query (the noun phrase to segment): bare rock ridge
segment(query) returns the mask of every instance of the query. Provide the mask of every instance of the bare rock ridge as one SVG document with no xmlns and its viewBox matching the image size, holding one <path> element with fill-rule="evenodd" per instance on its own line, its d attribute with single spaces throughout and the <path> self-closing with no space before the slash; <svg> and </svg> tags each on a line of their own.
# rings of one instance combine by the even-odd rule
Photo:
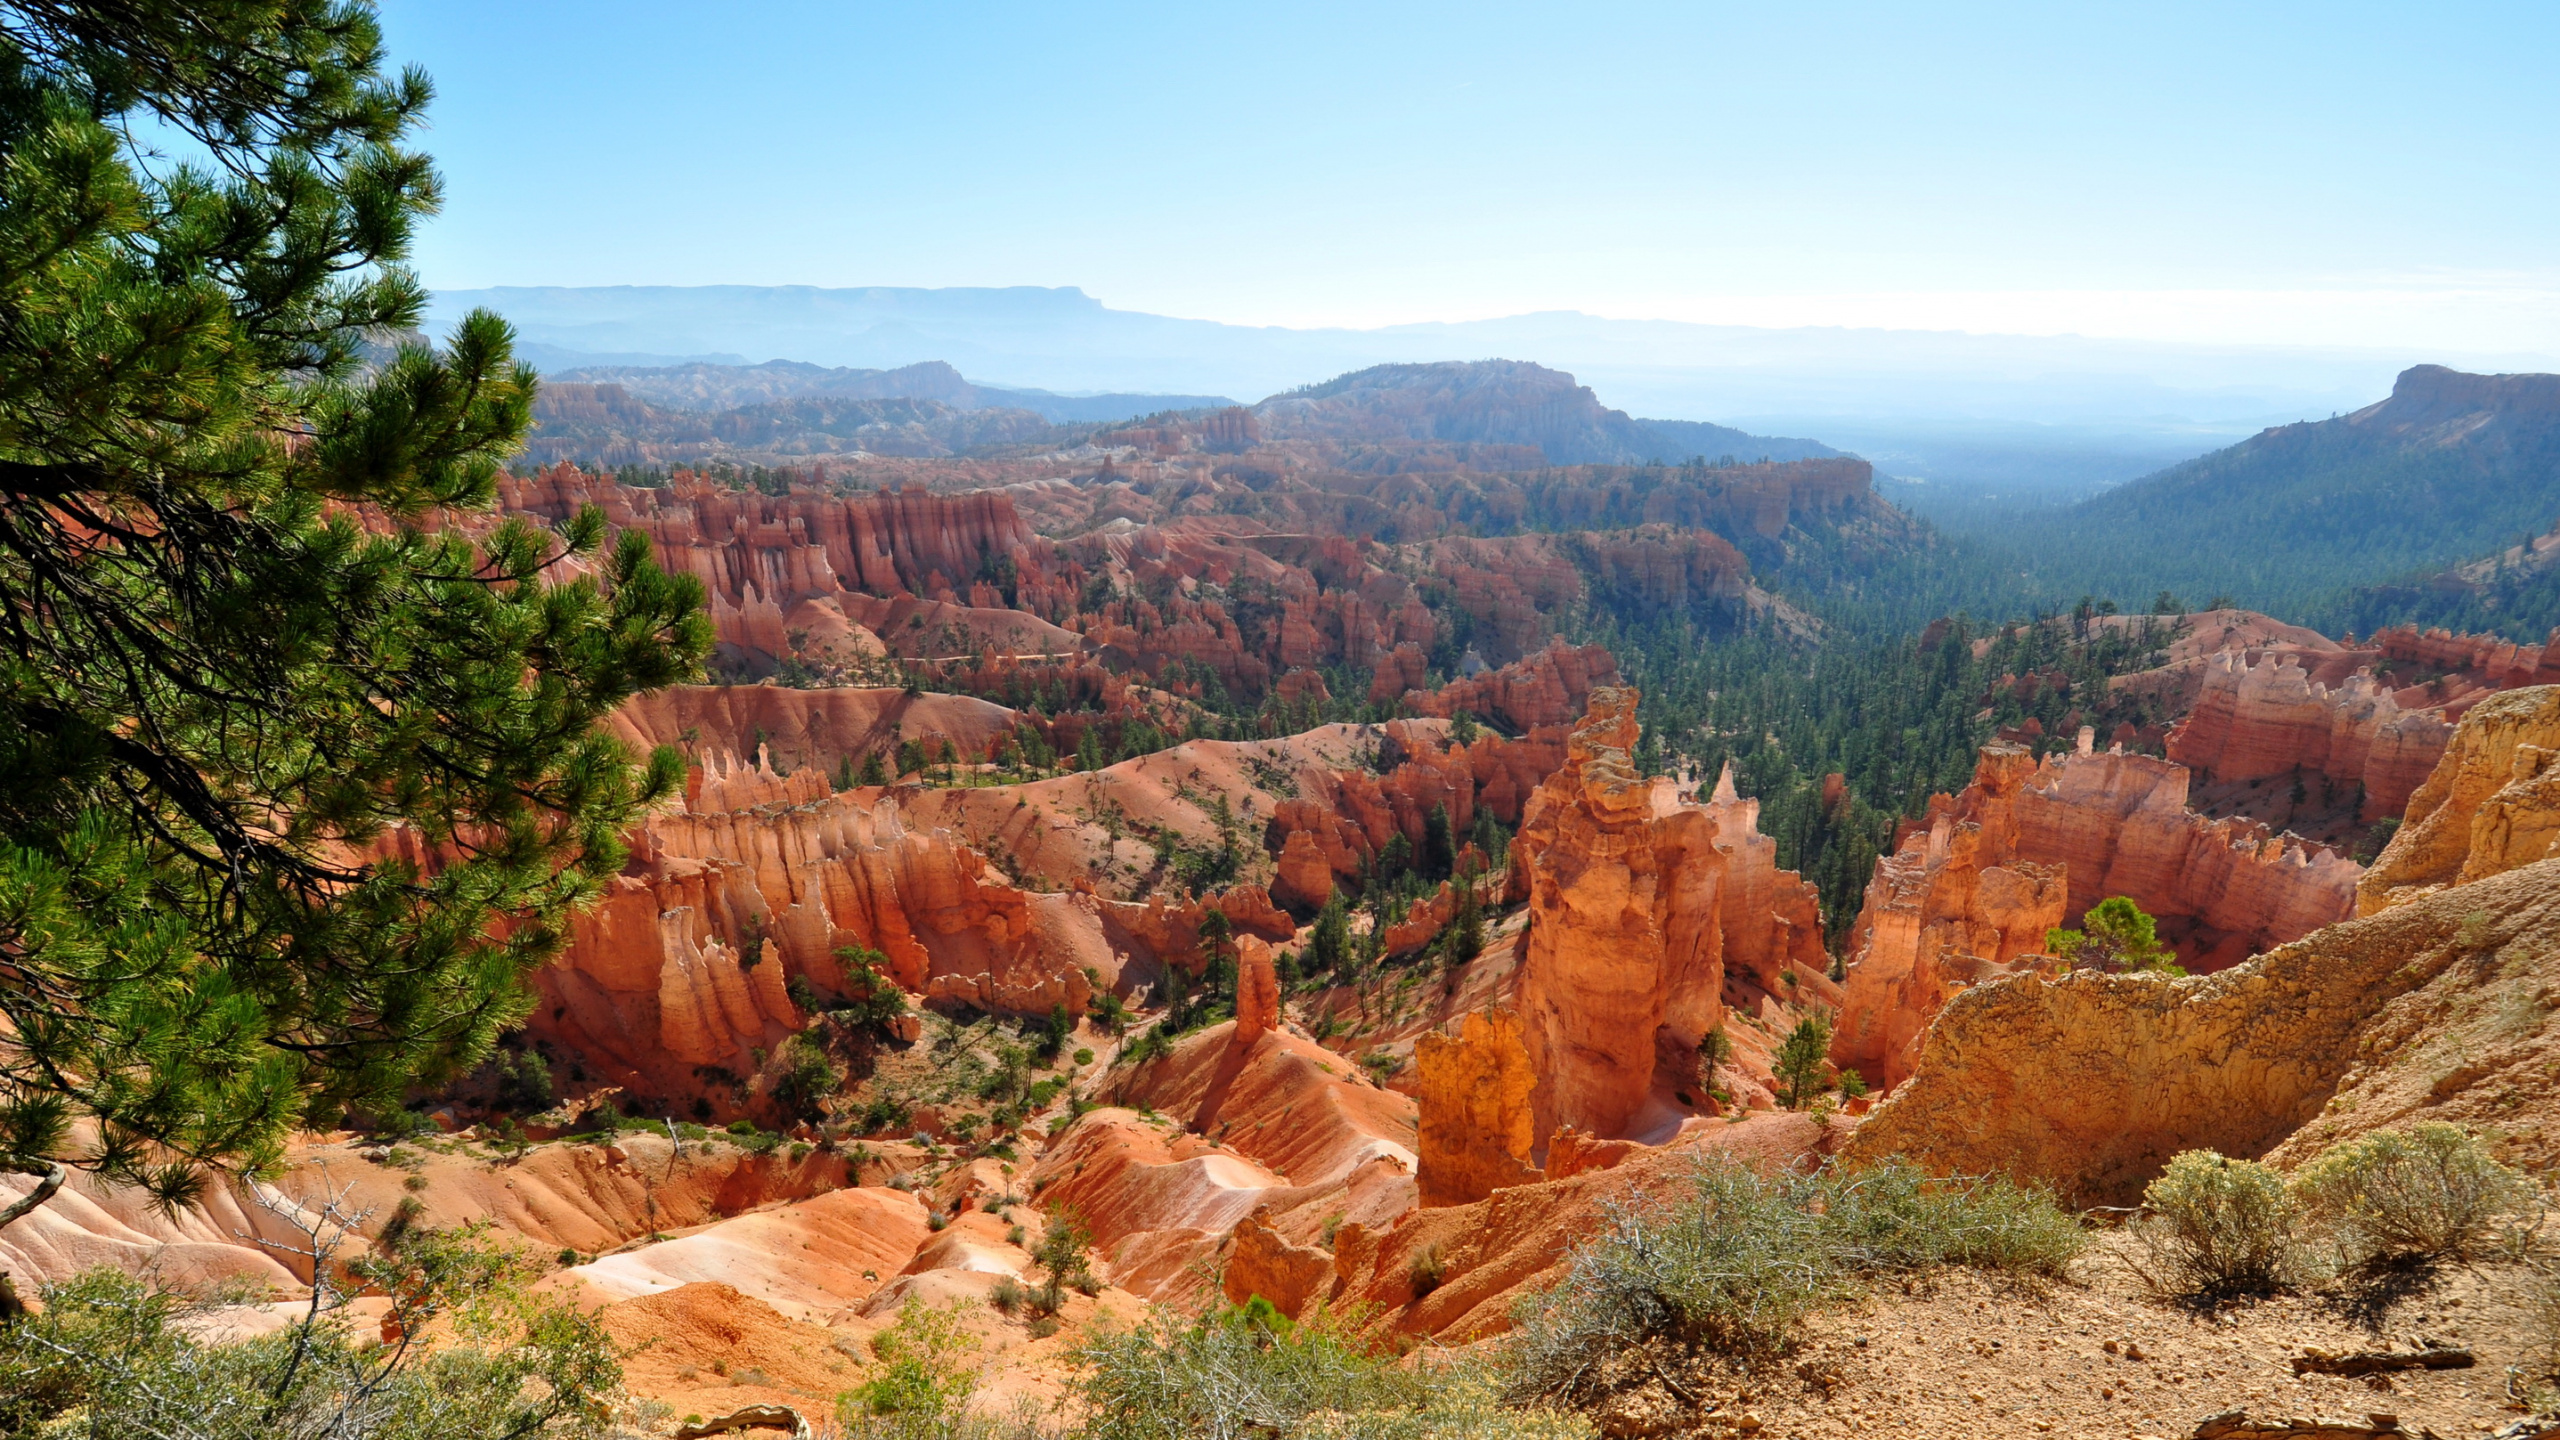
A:
<svg viewBox="0 0 2560 1440">
<path fill-rule="evenodd" d="M 1181 427 L 1209 454 L 1241 454 L 1271 442 L 1316 441 L 1337 447 L 1424 450 L 1445 461 L 1519 470 L 1550 464 L 1678 462 L 1697 455 L 1803 459 L 1838 453 L 1813 441 L 1755 436 L 1712 424 L 1639 420 L 1605 406 L 1571 375 L 1529 362 L 1491 360 L 1378 366 L 1241 407 L 1220 397 L 1171 395 L 1068 396 L 974 385 L 946 363 L 926 362 L 888 371 L 837 369 L 777 360 L 760 365 L 597 366 L 562 372 L 542 387 L 529 449 L 541 463 L 568 459 L 607 465 L 730 462 L 775 464 L 835 455 L 936 457 L 1021 444 L 1075 445 L 1100 422 L 1120 422 L 1104 439 Z"/>
<path fill-rule="evenodd" d="M 2200 1147 L 2294 1164 L 2333 1140 L 2416 1117 L 2496 1122 L 2516 1159 L 2549 1161 L 2552 1041 L 2501 1020 L 2560 975 L 2560 863 L 2531 859 L 2532 837 L 2560 830 L 2540 774 L 2518 782 L 2514 758 L 2560 743 L 2560 690 L 2538 686 L 2476 706 L 2413 806 L 2406 844 L 2372 914 L 2323 928 L 2249 962 L 2209 976 L 2021 976 L 1958 992 L 1924 1034 L 1910 1080 L 1867 1117 L 1843 1154 L 1852 1160 L 1902 1154 L 1943 1173 L 2001 1171 L 2050 1184 L 2082 1203 L 2126 1203 L 2176 1151 Z M 2479 876 L 2470 872 L 2473 834 L 2487 841 Z"/>
<path fill-rule="evenodd" d="M 1758 865 L 1762 851 L 1721 832 L 1715 808 L 1682 801 L 1671 778 L 1644 779 L 1633 769 L 1636 693 L 1621 686 L 1594 691 L 1589 712 L 1569 737 L 1564 764 L 1531 795 L 1512 849 L 1511 894 L 1528 902 L 1529 920 L 1519 999 L 1530 1071 L 1536 1140 L 1541 1149 L 1561 1126 L 1607 1138 L 1677 1122 L 1656 1091 L 1657 1047 L 1693 1057 L 1701 1039 L 1725 1020 L 1729 953 L 1779 975 L 1794 999 L 1836 1001 L 1837 992 L 1818 963 L 1820 929 L 1799 930 L 1803 909 L 1782 902 L 1748 916 L 1727 909 L 1728 871 Z M 1803 882 L 1779 871 L 1766 879 L 1771 894 L 1792 896 Z M 1782 1002 L 1753 984 L 1754 997 L 1773 1007 Z M 1746 875 L 1732 888 L 1747 896 L 1755 883 Z M 1741 810 L 1727 802 L 1724 813 L 1739 821 Z"/>
</svg>

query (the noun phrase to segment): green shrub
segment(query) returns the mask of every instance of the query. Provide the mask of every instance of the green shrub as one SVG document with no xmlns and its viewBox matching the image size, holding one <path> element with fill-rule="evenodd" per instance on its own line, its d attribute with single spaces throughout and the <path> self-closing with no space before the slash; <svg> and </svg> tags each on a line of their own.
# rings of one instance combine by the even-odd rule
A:
<svg viewBox="0 0 2560 1440">
<path fill-rule="evenodd" d="M 1550 1293 L 1523 1302 L 1511 1355 L 1513 1398 L 1575 1403 L 1597 1361 L 1626 1348 L 1662 1339 L 1726 1354 L 1762 1355 L 1783 1347 L 1809 1311 L 1855 1294 L 1864 1276 L 1954 1264 L 2021 1274 L 2058 1275 L 2086 1244 L 2077 1223 L 2044 1195 L 2001 1180 L 1934 1180 L 1898 1161 L 1856 1172 L 1764 1173 L 1730 1156 L 1702 1158 L 1690 1176 L 1690 1194 L 1668 1204 L 1627 1203 L 1611 1207 L 1604 1233 L 1573 1251 L 1565 1277 Z"/>
<path fill-rule="evenodd" d="M 1369 1354 L 1341 1329 L 1318 1321 L 1273 1329 L 1232 1309 L 1187 1324 L 1165 1314 L 1146 1327 L 1101 1336 L 1078 1348 L 1074 1357 L 1086 1370 L 1080 1386 L 1089 1417 L 1077 1433 L 1080 1440 L 1241 1440 L 1245 1436 L 1293 1435 L 1317 1413 L 1417 1409 L 1429 1399 L 1424 1377 Z"/>
<path fill-rule="evenodd" d="M 2520 1215 L 2534 1203 L 2534 1189 L 2522 1174 L 2496 1163 L 2478 1139 L 2452 1124 L 2426 1123 L 2406 1129 L 2383 1130 L 2333 1146 L 2300 1170 L 2293 1187 L 2306 1217 L 2329 1228 L 2351 1260 L 2409 1257 L 2461 1257 L 2479 1253 L 2503 1219 Z"/>
<path fill-rule="evenodd" d="M 979 1371 L 973 1360 L 979 1342 L 966 1329 L 956 1309 L 939 1309 L 911 1300 L 902 1308 L 895 1324 L 873 1337 L 872 1348 L 880 1363 L 870 1378 L 837 1399 L 838 1423 L 846 1431 L 875 1434 L 879 1427 L 865 1423 L 873 1417 L 894 1417 L 909 1423 L 898 1428 L 921 1434 L 933 1433 L 915 1423 L 955 1418 L 975 1386 Z"/>
<path fill-rule="evenodd" d="M 2230 1159 L 2207 1149 L 2177 1154 L 2144 1193 L 2144 1212 L 2134 1232 L 2148 1262 L 2140 1266 L 2147 1282 L 2165 1293 L 2215 1295 L 2271 1291 L 2289 1283 L 2298 1274 L 2297 1206 L 2281 1175 L 2261 1163 Z"/>
<path fill-rule="evenodd" d="M 43 1289 L 44 1312 L 0 1327 L 0 1436 L 184 1436 L 194 1440 L 274 1440 L 277 1436 L 364 1435 L 393 1440 L 590 1436 L 621 1378 L 613 1340 L 592 1317 L 529 1293 L 532 1268 L 476 1231 L 413 1231 L 396 1250 L 341 1260 L 353 1218 L 324 1203 L 303 1236 L 351 1284 L 323 1284 L 315 1306 L 277 1333 L 218 1343 L 201 1339 L 222 1302 L 249 1298 L 238 1291 L 194 1298 L 155 1288 L 145 1279 L 100 1268 Z M 451 1339 L 430 1349 L 372 1345 L 373 1323 L 349 1324 L 345 1306 L 366 1288 L 390 1297 L 389 1320 L 413 1335 L 439 1316 L 454 1325 Z"/>
</svg>

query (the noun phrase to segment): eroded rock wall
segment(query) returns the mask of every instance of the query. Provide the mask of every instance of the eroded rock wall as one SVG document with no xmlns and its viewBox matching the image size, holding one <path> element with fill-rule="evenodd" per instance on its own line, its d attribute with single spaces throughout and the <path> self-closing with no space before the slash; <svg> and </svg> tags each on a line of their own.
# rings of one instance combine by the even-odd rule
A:
<svg viewBox="0 0 2560 1440">
<path fill-rule="evenodd" d="M 1927 814 L 1889 857 L 1881 857 L 1851 935 L 1844 1003 L 1832 1051 L 1833 1062 L 1889 1087 L 1912 1074 L 1921 1035 L 1949 1000 L 1966 989 L 2019 971 L 2018 957 L 2041 953 L 2047 928 L 2072 922 L 2104 897 L 2125 895 L 2157 919 L 2188 970 L 2219 970 L 2352 914 L 2359 868 L 2326 850 L 2308 849 L 2252 821 L 2201 817 L 2186 808 L 2188 772 L 2178 764 L 2120 752 L 2096 753 L 2085 730 L 2079 752 L 2037 761 L 2022 747 L 1997 743 L 1982 750 L 1974 783 L 1955 796 L 1933 797 Z"/>
<path fill-rule="evenodd" d="M 2443 1117 L 2491 1127 L 2512 1160 L 2549 1164 L 2560 1097 L 2560 1051 L 2548 997 L 2560 983 L 2560 860 L 2542 859 L 2560 832 L 2560 793 L 2539 740 L 2560 739 L 2560 686 L 2501 694 L 2473 708 L 2436 773 L 2414 799 L 2403 845 L 2364 895 L 2371 913 L 2322 928 L 2243 965 L 2208 976 L 2024 975 L 1956 994 L 1926 1032 L 1912 1079 L 1869 1115 L 1843 1154 L 1851 1161 L 1901 1154 L 1942 1173 L 2002 1172 L 2052 1185 L 2076 1203 L 2128 1203 L 2173 1154 L 2196 1147 L 2296 1164 L 2338 1139 L 2415 1119 Z"/>
<path fill-rule="evenodd" d="M 2393 690 L 2367 673 L 2356 674 L 2333 686 L 2319 683 L 2292 657 L 2270 656 L 2251 666 L 2240 651 L 2227 651 L 2209 658 L 2195 707 L 2166 738 L 2168 759 L 2222 781 L 2248 781 L 2308 772 L 2341 785 L 2363 785 L 2362 818 L 2370 821 L 2398 812 L 2441 755 L 2454 727 L 2439 709 L 2404 709 Z"/>
<path fill-rule="evenodd" d="M 2088 751 L 2046 758 L 2018 792 L 2015 803 L 2020 857 L 2067 868 L 2070 914 L 2075 917 L 2106 896 L 2126 895 L 2154 916 L 2177 917 L 2201 931 L 2181 956 L 2190 969 L 2218 968 L 2351 915 L 2360 867 L 2326 850 L 2311 850 L 2250 820 L 2199 817 L 2185 805 L 2190 775 L 2182 766 L 2145 756 Z"/>
<path fill-rule="evenodd" d="M 2545 862 L 2320 931 L 2231 971 L 2181 979 L 2079 972 L 2064 978 L 2020 977 L 1958 993 L 1926 1033 L 1912 1080 L 1869 1114 L 1843 1153 L 1850 1162 L 1901 1154 L 1938 1173 L 2001 1173 L 2054 1186 L 2071 1204 L 2128 1204 L 2176 1152 L 2207 1147 L 2232 1156 L 2260 1157 L 2318 1121 L 2330 1138 L 2448 1106 L 2493 1116 L 2522 1079 L 2548 1102 L 2549 1081 L 2529 1073 L 2544 1051 L 2474 1043 L 2472 1064 L 2448 1067 L 2399 1017 L 2444 1017 L 2480 1008 L 2484 987 L 2502 984 L 2500 956 L 2533 968 L 2528 984 L 2550 984 L 2560 959 L 2546 939 L 2560 923 L 2560 864 Z M 2342 1090 L 2360 1086 L 2407 1093 L 2395 1112 L 2330 1110 Z M 2387 1078 L 2414 1066 L 2431 1070 L 2404 1087 Z"/>
</svg>

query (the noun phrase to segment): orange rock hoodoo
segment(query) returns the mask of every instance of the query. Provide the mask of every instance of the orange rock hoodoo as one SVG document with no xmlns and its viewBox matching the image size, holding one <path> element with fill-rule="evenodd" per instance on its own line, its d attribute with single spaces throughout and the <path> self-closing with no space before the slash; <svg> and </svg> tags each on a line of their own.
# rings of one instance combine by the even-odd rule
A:
<svg viewBox="0 0 2560 1440">
<path fill-rule="evenodd" d="M 2065 867 L 2020 859 L 2017 798 L 2036 770 L 2032 753 L 2016 745 L 1984 746 L 1974 782 L 1948 809 L 1933 808 L 1925 829 L 1916 830 L 1893 855 L 1880 857 L 1852 934 L 1845 995 L 1830 1056 L 1837 1067 L 1856 1070 L 1871 1083 L 1888 1089 L 1908 1076 L 1920 1034 L 1957 990 L 2007 972 L 2016 956 L 2041 951 L 2047 930 L 2061 923 L 2067 906 Z"/>
<path fill-rule="evenodd" d="M 1612 686 L 1593 692 L 1589 713 L 1569 738 L 1566 762 L 1530 797 L 1512 854 L 1512 891 L 1530 906 L 1520 993 L 1538 1143 L 1564 1126 L 1608 1138 L 1672 1118 L 1653 1114 L 1657 1046 L 1693 1055 L 1701 1038 L 1724 1019 L 1730 954 L 1793 957 L 1819 955 L 1819 929 L 1802 934 L 1787 905 L 1745 916 L 1727 909 L 1728 890 L 1747 896 L 1753 882 L 1731 883 L 1729 869 L 1757 865 L 1766 852 L 1719 832 L 1719 811 L 1738 824 L 1746 809 L 1728 800 L 1711 807 L 1682 802 L 1672 780 L 1639 777 L 1631 759 L 1638 732 L 1634 690 Z M 1828 977 L 1798 960 L 1790 970 L 1800 997 L 1837 999 Z M 1772 892 L 1792 892 L 1803 883 L 1792 874 L 1775 874 L 1767 882 Z"/>
<path fill-rule="evenodd" d="M 635 838 L 633 864 L 592 911 L 577 916 L 567 953 L 535 976 L 542 1000 L 529 1025 L 535 1037 L 557 1041 L 605 1080 L 651 1098 L 704 1094 L 717 1105 L 733 1104 L 705 1074 L 752 1075 L 754 1056 L 807 1022 L 788 994 L 789 979 L 805 976 L 823 996 L 848 993 L 836 949 L 860 945 L 885 953 L 889 978 L 908 991 L 1013 1013 L 1044 1013 L 1055 1004 L 1081 1013 L 1093 992 L 1086 970 L 1116 977 L 1119 957 L 1105 936 L 1103 909 L 1142 910 L 1080 896 L 1032 894 L 1015 888 L 953 836 L 910 826 L 892 800 L 830 794 L 813 769 L 790 775 L 713 757 L 694 777 L 686 810 L 653 817 Z"/>
</svg>

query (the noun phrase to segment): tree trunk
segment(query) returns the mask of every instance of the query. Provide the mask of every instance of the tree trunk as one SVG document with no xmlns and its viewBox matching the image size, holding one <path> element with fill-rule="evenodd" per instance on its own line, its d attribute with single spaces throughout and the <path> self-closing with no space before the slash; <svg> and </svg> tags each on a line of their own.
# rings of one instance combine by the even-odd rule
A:
<svg viewBox="0 0 2560 1440">
<path fill-rule="evenodd" d="M 4 1228 L 47 1202 L 61 1187 L 67 1178 L 67 1170 L 58 1163 L 45 1170 L 16 1166 L 5 1167 L 11 1173 L 38 1175 L 42 1177 L 36 1188 L 24 1197 L 0 1211 L 0 1228 Z"/>
</svg>

